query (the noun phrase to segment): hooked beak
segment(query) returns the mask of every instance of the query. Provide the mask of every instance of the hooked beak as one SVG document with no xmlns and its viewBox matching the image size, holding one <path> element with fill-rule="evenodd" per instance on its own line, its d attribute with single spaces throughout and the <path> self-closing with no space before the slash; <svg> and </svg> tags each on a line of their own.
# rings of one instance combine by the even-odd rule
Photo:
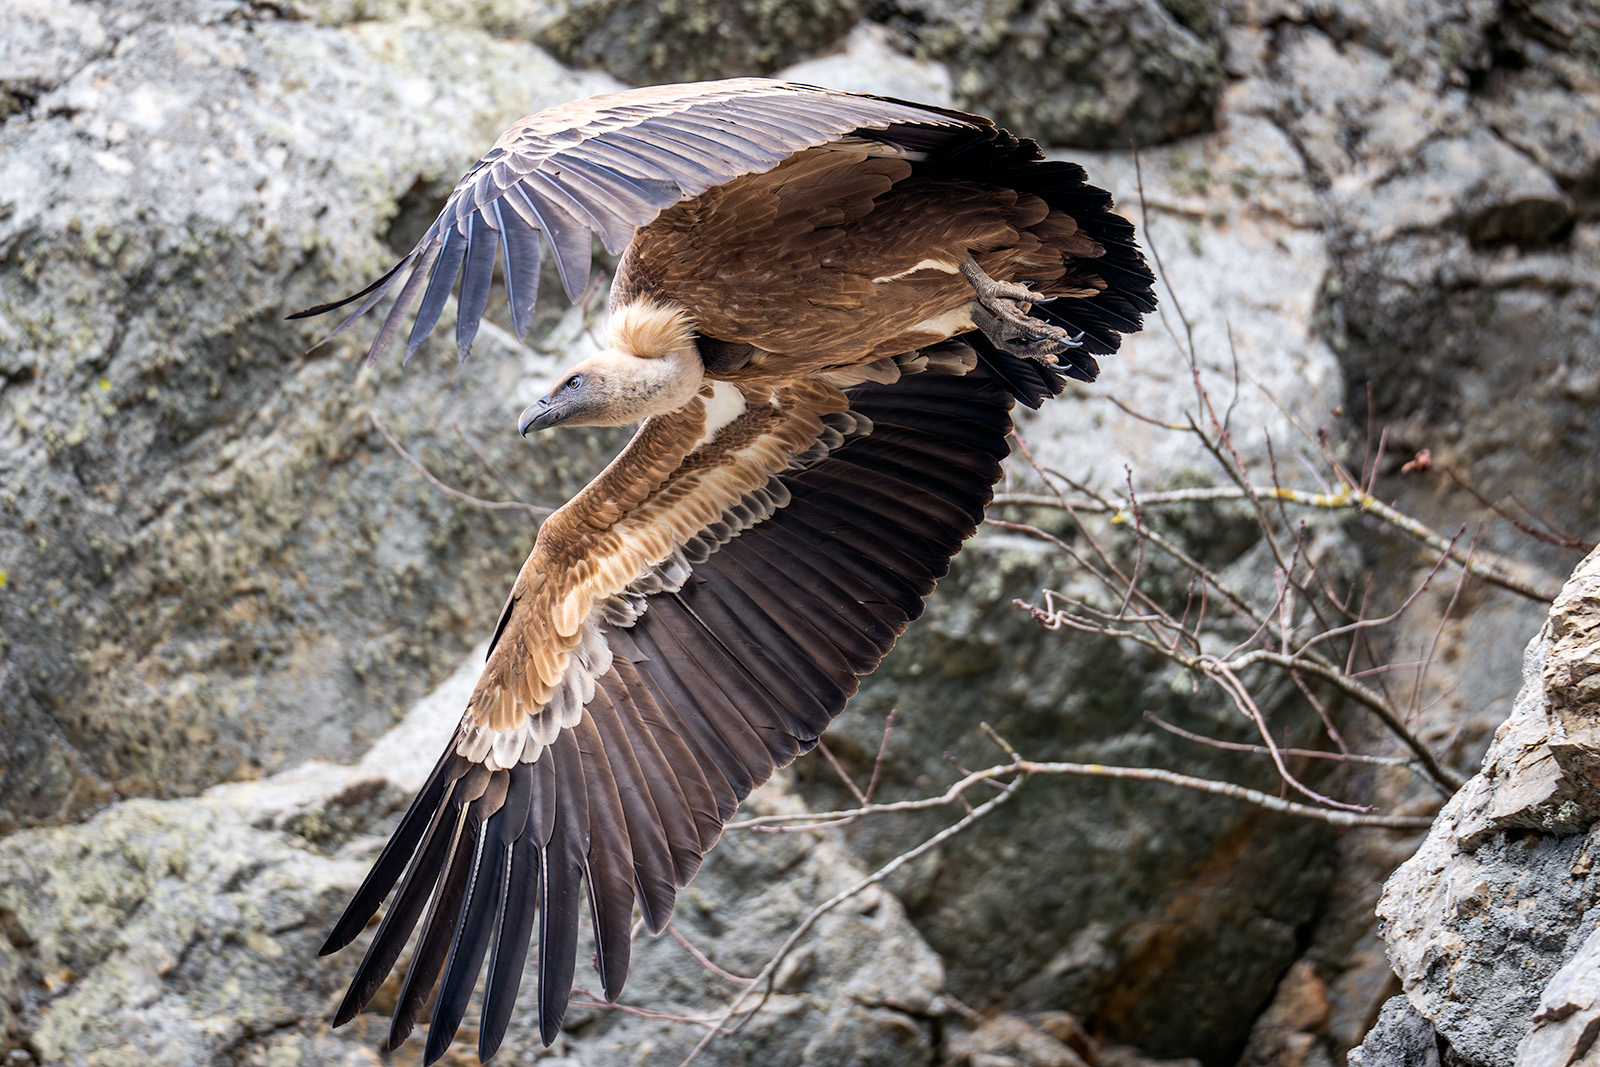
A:
<svg viewBox="0 0 1600 1067">
<path fill-rule="evenodd" d="M 525 437 L 532 430 L 541 430 L 550 428 L 559 424 L 566 413 L 563 409 L 563 405 L 552 403 L 551 397 L 546 396 L 524 410 L 519 417 L 518 426 L 520 434 Z"/>
</svg>

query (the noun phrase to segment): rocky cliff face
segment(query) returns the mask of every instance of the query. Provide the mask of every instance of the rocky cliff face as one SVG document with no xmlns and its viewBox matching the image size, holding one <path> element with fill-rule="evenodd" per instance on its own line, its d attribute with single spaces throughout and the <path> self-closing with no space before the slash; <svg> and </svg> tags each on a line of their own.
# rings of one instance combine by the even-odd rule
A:
<svg viewBox="0 0 1600 1067">
<path fill-rule="evenodd" d="M 476 0 L 22 1 L 0 9 L 0 879 L 0 1044 L 16 1063 L 372 1062 L 381 1016 L 333 1034 L 324 1024 L 349 962 L 312 953 L 435 748 L 537 519 L 527 508 L 484 509 L 439 492 L 386 443 L 386 430 L 445 484 L 483 499 L 554 504 L 595 471 L 620 437 L 569 433 L 528 444 L 508 432 L 517 411 L 587 339 L 594 318 L 548 291 L 531 349 L 487 325 L 465 369 L 437 342 L 410 365 L 360 370 L 361 331 L 310 351 L 323 326 L 285 323 L 284 313 L 356 289 L 410 245 L 462 169 L 518 114 L 628 82 L 765 72 L 985 110 L 1079 158 L 1146 229 L 1175 300 L 1090 386 L 1019 422 L 1038 462 L 1100 489 L 1214 483 L 1218 469 L 1169 425 L 1194 406 L 1187 347 L 1231 407 L 1247 464 L 1292 463 L 1298 425 L 1359 441 L 1367 413 L 1393 426 L 1378 493 L 1443 528 L 1484 520 L 1483 543 L 1522 552 L 1527 541 L 1440 473 L 1398 475 L 1398 463 L 1425 446 L 1497 501 L 1509 492 L 1592 539 L 1595 256 L 1600 157 L 1593 9 L 1561 3 L 927 3 L 794 5 Z M 1125 1044 L 1206 1063 L 1323 1064 L 1359 1042 L 1392 990 L 1371 915 L 1377 886 L 1416 843 L 1383 830 L 1344 833 L 1153 785 L 1034 781 L 1006 810 L 826 921 L 781 977 L 778 997 L 703 1062 L 1133 1063 Z M 847 766 L 869 774 L 886 712 L 898 711 L 882 784 L 887 797 L 927 796 L 995 753 L 973 728 L 984 718 L 1031 757 L 1164 766 L 1275 789 L 1260 758 L 1202 749 L 1150 728 L 1143 710 L 1225 739 L 1250 736 L 1232 709 L 1189 692 L 1169 666 L 1109 643 L 1040 632 L 1011 601 L 1075 581 L 1058 554 L 1024 538 L 984 535 L 828 740 Z M 808 909 L 942 823 L 880 820 L 798 837 L 731 833 L 687 896 L 678 929 L 728 971 L 750 973 Z M 1441 757 L 1470 769 L 1510 703 L 1518 648 L 1544 610 L 1472 584 L 1422 601 L 1391 659 L 1440 656 L 1413 726 Z M 555 1052 L 578 1064 L 679 1056 L 700 1036 L 694 1023 L 582 1008 Z M 666 937 L 640 947 L 628 1003 L 667 1015 L 706 1015 L 734 989 Z M 1206 558 L 1270 589 L 1271 565 L 1236 515 L 1196 510 L 1182 523 Z M 1369 525 L 1328 532 L 1343 566 L 1376 568 L 1380 588 L 1414 581 L 1418 557 Z M 773 811 L 844 801 L 832 771 L 809 763 L 758 803 Z M 1438 800 L 1379 771 L 1343 786 L 1399 812 L 1429 812 Z M 1583 929 L 1537 947 L 1551 999 L 1586 997 L 1578 971 L 1556 972 Z M 1538 833 L 1551 886 L 1579 834 L 1565 823 Z M 1270 708 L 1309 741 L 1319 728 L 1286 686 Z M 1546 545 L 1529 556 L 1552 586 L 1578 554 Z M 532 1057 L 538 1039 L 519 1018 L 509 1051 Z M 1427 1014 L 1448 1037 L 1460 1006 Z"/>
<path fill-rule="evenodd" d="M 488 338 L 482 372 L 458 377 L 445 360 L 422 359 L 415 374 L 362 374 L 347 342 L 308 352 L 323 326 L 289 327 L 284 313 L 351 288 L 388 263 L 413 206 L 430 202 L 429 181 L 453 182 L 475 142 L 491 140 L 506 115 L 613 85 L 605 78 L 569 74 L 539 53 L 469 28 L 363 24 L 342 31 L 252 14 L 248 5 L 6 7 L 3 69 L 11 106 L 0 154 L 0 248 L 5 263 L 0 331 L 0 480 L 4 758 L 0 828 L 72 818 L 114 796 L 191 793 L 213 782 L 280 769 L 312 752 L 352 759 L 473 642 L 460 623 L 493 611 L 531 527 L 527 512 L 505 511 L 465 529 L 466 510 L 410 483 L 370 422 L 374 412 L 463 489 L 500 494 L 452 425 L 516 478 L 520 493 L 548 501 L 574 486 L 602 441 L 546 454 L 508 451 L 503 397 L 545 363 Z"/>
</svg>

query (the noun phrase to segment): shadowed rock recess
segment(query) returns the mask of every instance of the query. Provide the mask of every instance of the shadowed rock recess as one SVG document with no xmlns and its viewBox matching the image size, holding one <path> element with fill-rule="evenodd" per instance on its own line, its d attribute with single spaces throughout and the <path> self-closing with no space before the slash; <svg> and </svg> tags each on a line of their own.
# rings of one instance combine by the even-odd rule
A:
<svg viewBox="0 0 1600 1067">
<path fill-rule="evenodd" d="M 1480 522 L 1479 543 L 1522 556 L 1555 587 L 1580 553 L 1529 542 L 1436 468 L 1451 465 L 1498 502 L 1510 493 L 1590 541 L 1600 501 L 1593 402 L 1600 394 L 1600 12 L 1557 0 L 1201 3 L 1173 0 L 673 0 L 285 0 L 14 0 L 0 4 L 0 1054 L 8 1065 L 416 1063 L 421 1041 L 380 1059 L 393 985 L 346 1029 L 327 1028 L 359 948 L 325 961 L 314 952 L 441 746 L 483 659 L 481 648 L 538 521 L 526 508 L 483 509 L 440 491 L 386 443 L 380 424 L 441 482 L 480 499 L 554 505 L 599 469 L 623 437 L 570 430 L 523 442 L 513 420 L 563 362 L 591 351 L 604 276 L 577 310 L 552 285 L 528 347 L 491 322 L 459 370 L 445 324 L 412 364 L 361 368 L 370 323 L 311 351 L 326 323 L 285 323 L 285 313 L 357 289 L 411 245 L 463 170 L 511 120 L 536 108 L 632 83 L 765 72 L 981 110 L 1083 162 L 1161 253 L 1165 312 L 1085 385 L 1017 421 L 1037 463 L 1099 490 L 1217 485 L 1225 476 L 1174 425 L 1196 406 L 1185 346 L 1229 412 L 1245 463 L 1297 486 L 1319 427 L 1358 465 L 1367 412 L 1391 428 L 1375 492 L 1443 530 Z M 1594 1020 L 1589 879 L 1592 558 L 1531 652 L 1528 688 L 1488 759 L 1384 897 L 1388 962 L 1373 913 L 1379 887 L 1418 842 L 1385 830 L 1342 832 L 1162 785 L 1039 777 L 997 814 L 825 917 L 785 963 L 763 1011 L 704 1052 L 702 1064 L 887 1064 L 1318 1067 L 1340 1062 L 1376 1023 L 1364 1067 L 1452 1055 L 1471 1065 L 1555 1063 Z M 1251 740 L 1248 722 L 1169 664 L 1126 645 L 1037 627 L 1013 600 L 1088 590 L 1061 552 L 1037 540 L 986 528 L 827 741 L 862 783 L 895 710 L 879 798 L 926 797 L 1005 755 L 976 729 L 985 720 L 1029 758 L 1161 767 L 1278 791 L 1265 760 L 1195 745 L 1150 726 L 1143 712 L 1230 742 Z M 958 808 L 798 834 L 729 833 L 682 898 L 675 928 L 729 973 L 751 975 L 815 905 L 960 816 Z M 1412 726 L 1441 759 L 1470 774 L 1512 703 L 1520 648 L 1546 610 L 1446 571 L 1384 653 L 1399 662 L 1436 650 Z M 666 936 L 640 939 L 624 1002 L 643 1016 L 577 999 L 550 1063 L 678 1062 L 737 988 Z M 1247 509 L 1194 505 L 1161 518 L 1209 568 L 1270 598 L 1274 565 Z M 1373 569 L 1375 589 L 1407 589 L 1433 561 L 1369 522 L 1313 521 L 1311 535 L 1340 580 Z M 758 814 L 853 805 L 832 768 L 812 758 L 751 800 Z M 1441 800 L 1401 769 L 1338 776 L 1328 788 L 1395 813 L 1432 813 Z M 1261 676 L 1257 697 L 1288 743 L 1327 743 L 1293 685 Z M 1181 609 L 1189 576 L 1152 557 L 1142 564 L 1156 594 Z M 540 1055 L 527 997 L 508 1034 L 504 1063 Z M 1360 710 L 1332 708 L 1351 744 L 1393 754 Z M 1058 514 L 1013 504 L 998 512 L 1081 544 Z M 1014 459 L 1009 489 L 1038 490 L 1030 465 Z M 1400 475 L 1400 464 L 1425 447 L 1436 470 Z M 449 1056 L 472 1063 L 470 1024 Z"/>
</svg>

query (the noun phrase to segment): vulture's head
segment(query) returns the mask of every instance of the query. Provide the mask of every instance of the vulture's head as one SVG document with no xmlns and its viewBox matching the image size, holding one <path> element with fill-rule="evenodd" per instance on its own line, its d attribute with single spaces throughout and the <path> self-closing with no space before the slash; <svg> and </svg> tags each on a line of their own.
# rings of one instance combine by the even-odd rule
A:
<svg viewBox="0 0 1600 1067">
<path fill-rule="evenodd" d="M 621 426 L 679 408 L 695 396 L 703 383 L 703 367 L 689 317 L 681 308 L 641 301 L 614 309 L 608 326 L 610 347 L 566 370 L 549 394 L 524 410 L 518 421 L 521 433 L 563 425 L 586 426 Z"/>
</svg>

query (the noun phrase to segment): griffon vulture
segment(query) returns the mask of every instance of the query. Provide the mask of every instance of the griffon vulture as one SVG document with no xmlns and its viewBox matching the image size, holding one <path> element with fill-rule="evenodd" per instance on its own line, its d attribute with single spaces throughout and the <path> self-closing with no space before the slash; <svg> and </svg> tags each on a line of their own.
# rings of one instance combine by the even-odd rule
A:
<svg viewBox="0 0 1600 1067">
<path fill-rule="evenodd" d="M 323 947 L 325 954 L 348 945 L 396 890 L 334 1021 L 347 1022 L 375 995 L 421 918 L 421 932 L 392 1018 L 391 1048 L 408 1036 L 430 991 L 439 984 L 424 1056 L 431 1063 L 450 1045 L 487 958 L 478 1055 L 486 1060 L 501 1044 L 533 938 L 537 938 L 538 1016 L 546 1045 L 558 1034 L 574 980 L 582 898 L 587 897 L 602 990 L 614 1000 L 627 977 L 633 908 L 656 933 L 739 803 L 775 771 L 808 750 L 913 618 L 981 517 L 1006 455 L 1012 400 L 1034 406 L 1061 391 L 1064 375 L 1085 381 L 1155 305 L 1150 274 L 1130 226 L 1076 164 L 1044 160 L 1037 145 L 959 111 L 793 84 L 746 79 L 626 91 L 545 110 L 514 124 L 464 177 L 416 248 L 372 287 L 342 328 L 399 286 L 370 351 L 376 361 L 415 305 L 407 357 L 431 331 L 459 277 L 457 351 L 468 354 L 499 262 L 516 334 L 528 333 L 544 246 L 570 299 L 587 286 L 593 235 L 621 259 L 611 290 L 608 349 L 571 369 L 520 418 L 520 429 L 642 423 L 629 444 L 597 478 L 543 524 L 494 629 L 488 661 L 453 739 Z"/>
</svg>

